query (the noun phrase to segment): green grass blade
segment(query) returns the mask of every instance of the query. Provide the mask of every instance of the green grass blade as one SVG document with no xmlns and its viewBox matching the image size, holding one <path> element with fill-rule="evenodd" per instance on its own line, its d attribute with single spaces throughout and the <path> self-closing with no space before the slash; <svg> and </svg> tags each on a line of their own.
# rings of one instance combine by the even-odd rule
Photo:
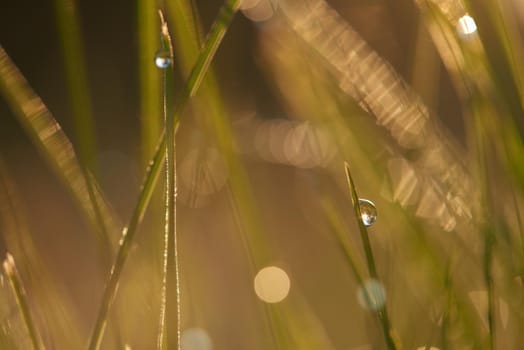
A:
<svg viewBox="0 0 524 350">
<path fill-rule="evenodd" d="M 169 93 L 174 81 L 174 74 L 173 63 L 163 71 L 163 89 L 162 93 L 163 99 L 166 136 L 166 151 L 165 162 L 166 166 L 165 213 L 164 256 L 160 324 L 158 343 L 158 349 L 179 349 L 181 332 L 180 325 L 180 290 L 178 250 L 176 224 L 176 192 L 177 188 L 175 130 L 172 97 Z M 174 62 L 173 47 L 167 24 L 164 19 L 162 11 L 160 11 L 162 43 L 162 50 L 168 50 L 171 58 L 171 62 Z M 176 329 L 176 335 L 172 336 L 169 329 Z"/>
<path fill-rule="evenodd" d="M 367 230 L 362 219 L 361 211 L 359 203 L 359 199 L 351 174 L 348 163 L 345 161 L 345 171 L 354 210 L 354 213 L 357 220 L 361 239 L 363 244 L 369 273 L 372 278 L 379 280 L 374 257 Z M 386 343 L 388 349 L 393 350 L 397 348 L 391 334 L 390 324 L 386 306 L 382 306 L 377 312 L 380 320 Z"/>
<path fill-rule="evenodd" d="M 153 57 L 159 46 L 158 23 L 158 15 L 156 9 L 157 0 L 138 0 L 138 48 L 139 68 L 140 96 L 141 146 L 141 156 L 145 165 L 154 153 L 157 143 L 158 138 L 162 131 L 160 76 L 158 68 L 153 64 Z"/>
<path fill-rule="evenodd" d="M 10 282 L 12 288 L 16 298 L 17 303 L 26 325 L 34 349 L 36 350 L 45 349 L 42 343 L 38 332 L 31 315 L 27 299 L 26 293 L 16 267 L 14 259 L 11 254 L 8 253 L 3 263 L 3 269 Z"/>
<path fill-rule="evenodd" d="M 28 83 L 4 50 L 0 47 L 0 91 L 22 126 L 55 172 L 62 180 L 88 220 L 98 233 L 98 241 L 105 252 L 109 251 L 109 237 L 103 232 L 116 232 L 116 225 L 110 208 L 106 203 L 94 180 L 79 161 L 72 144 L 43 102 L 30 87 Z"/>
<path fill-rule="evenodd" d="M 365 252 L 368 271 L 371 277 L 377 279 L 378 277 L 375 264 L 373 253 L 369 239 L 368 233 L 366 227 L 363 222 L 359 202 L 359 198 L 350 172 L 349 165 L 346 161 L 345 163 L 345 171 L 354 210 L 363 244 Z"/>
<path fill-rule="evenodd" d="M 106 285 L 89 345 L 89 349 L 99 349 L 107 319 L 107 314 L 116 294 L 119 279 L 128 255 L 131 244 L 148 205 L 165 158 L 166 136 L 164 131 L 161 135 L 159 144 L 145 176 L 145 179 L 136 204 L 127 227 L 124 229 L 117 254 Z M 230 0 L 222 7 L 219 17 L 213 26 L 203 49 L 185 85 L 182 93 L 175 104 L 173 115 L 173 127 L 176 133 L 179 122 L 179 117 L 189 100 L 198 89 L 202 80 L 217 49 L 239 6 L 240 0 Z"/>
<path fill-rule="evenodd" d="M 77 14 L 76 1 L 70 0 L 55 0 L 54 5 L 63 58 L 72 113 L 72 117 L 76 142 L 76 147 L 80 161 L 88 169 L 95 174 L 97 173 L 96 146 L 96 139 L 95 124 L 93 116 L 85 62 L 79 23 Z"/>
</svg>

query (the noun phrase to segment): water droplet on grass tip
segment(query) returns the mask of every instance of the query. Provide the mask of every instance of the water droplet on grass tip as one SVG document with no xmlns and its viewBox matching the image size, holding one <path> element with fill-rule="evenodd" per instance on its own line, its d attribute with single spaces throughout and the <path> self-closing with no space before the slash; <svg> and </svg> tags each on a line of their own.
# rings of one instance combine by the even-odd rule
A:
<svg viewBox="0 0 524 350">
<path fill-rule="evenodd" d="M 155 54 L 155 65 L 159 68 L 164 69 L 170 66 L 171 64 L 171 58 L 169 50 L 162 48 L 164 49 L 159 49 Z"/>
<path fill-rule="evenodd" d="M 361 215 L 361 217 L 363 224 L 367 227 L 371 226 L 376 221 L 377 217 L 377 210 L 374 203 L 366 199 L 359 199 L 359 203 Z"/>
</svg>

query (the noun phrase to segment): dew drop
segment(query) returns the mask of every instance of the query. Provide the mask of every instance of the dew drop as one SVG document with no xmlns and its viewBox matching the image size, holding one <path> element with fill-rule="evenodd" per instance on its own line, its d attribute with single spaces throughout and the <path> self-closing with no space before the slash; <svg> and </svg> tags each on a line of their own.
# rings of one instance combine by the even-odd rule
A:
<svg viewBox="0 0 524 350">
<path fill-rule="evenodd" d="M 360 305 L 364 308 L 370 310 L 378 310 L 382 308 L 385 304 L 386 300 L 386 293 L 384 288 L 382 284 L 378 281 L 374 279 L 369 279 L 364 282 L 362 286 L 360 286 L 357 292 L 357 298 Z"/>
<path fill-rule="evenodd" d="M 155 65 L 159 68 L 164 69 L 170 66 L 171 64 L 171 58 L 169 50 L 163 48 L 158 50 L 155 55 Z"/>
<path fill-rule="evenodd" d="M 359 199 L 359 203 L 361 215 L 361 217 L 363 224 L 367 227 L 371 226 L 377 219 L 377 210 L 374 203 L 366 199 Z"/>
<path fill-rule="evenodd" d="M 474 19 L 471 16 L 467 15 L 463 15 L 458 21 L 457 26 L 457 30 L 459 35 L 465 38 L 473 34 L 477 31 L 477 26 Z"/>
</svg>

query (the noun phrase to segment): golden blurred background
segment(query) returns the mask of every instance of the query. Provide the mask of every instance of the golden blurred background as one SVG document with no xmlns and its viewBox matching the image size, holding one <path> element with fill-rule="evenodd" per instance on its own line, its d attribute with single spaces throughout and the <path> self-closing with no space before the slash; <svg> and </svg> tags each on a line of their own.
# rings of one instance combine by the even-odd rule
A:
<svg viewBox="0 0 524 350">
<path fill-rule="evenodd" d="M 521 162 L 524 128 L 522 58 L 524 9 L 519 1 L 392 0 L 244 0 L 232 21 L 201 87 L 181 115 L 176 137 L 176 228 L 180 274 L 180 348 L 184 350 L 239 349 L 517 349 L 522 344 L 524 248 L 521 226 L 523 172 Z M 82 349 L 89 343 L 109 274 L 125 235 L 120 237 L 135 209 L 147 167 L 162 129 L 162 102 L 180 94 L 223 1 L 19 1 L 3 4 L 0 13 L 0 250 L 14 256 L 39 340 L 49 349 Z M 108 315 L 101 349 L 156 349 L 163 289 L 164 181 L 162 175 L 132 243 Z M 0 281 L 0 348 L 29 349 L 35 345 L 9 285 L 9 267 Z M 343 163 L 348 161 L 358 194 L 376 205 L 377 221 L 367 228 L 378 276 L 374 275 L 346 176 Z M 173 86 L 162 89 L 163 70 L 155 66 L 154 57 L 162 42 L 157 8 L 164 10 L 174 46 Z M 90 201 L 94 196 L 101 202 L 101 217 Z M 167 324 L 167 331 L 176 338 L 177 325 Z"/>
</svg>

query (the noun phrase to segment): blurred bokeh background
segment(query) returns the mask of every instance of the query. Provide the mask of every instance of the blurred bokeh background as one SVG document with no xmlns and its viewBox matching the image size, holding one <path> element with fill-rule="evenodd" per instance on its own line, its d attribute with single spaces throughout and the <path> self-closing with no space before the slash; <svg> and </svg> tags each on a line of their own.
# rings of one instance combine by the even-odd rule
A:
<svg viewBox="0 0 524 350">
<path fill-rule="evenodd" d="M 524 122 L 521 83 L 524 7 L 518 0 L 466 2 L 451 0 L 332 0 L 245 0 L 219 47 L 210 75 L 183 113 L 177 135 L 177 228 L 181 283 L 182 350 L 241 349 L 386 349 L 377 314 L 361 294 L 368 287 L 380 304 L 385 301 L 396 346 L 403 349 L 517 348 L 522 343 L 524 248 L 520 223 L 524 179 L 521 163 Z M 175 96 L 182 88 L 204 39 L 223 4 L 222 0 L 184 1 L 46 1 L 20 0 L 0 5 L 0 38 L 3 79 L 0 106 L 0 244 L 2 255 L 11 251 L 17 263 L 35 322 L 47 349 L 73 349 L 86 347 L 122 231 L 134 211 L 148 160 L 152 157 L 162 125 L 162 72 L 153 62 L 161 41 L 157 8 L 164 8 L 174 44 L 175 87 L 166 92 Z M 161 299 L 164 216 L 162 189 L 165 183 L 161 178 L 131 247 L 101 347 L 105 349 L 151 349 L 156 347 Z M 113 225 L 104 247 L 65 173 L 70 169 L 49 165 L 61 157 L 45 145 L 45 134 L 15 97 L 24 95 L 7 76 L 9 62 L 14 63 L 72 142 L 83 171 L 92 175 L 109 206 L 103 210 Z M 344 170 L 344 162 L 348 161 L 359 195 L 374 202 L 379 213 L 376 223 L 368 229 L 380 282 L 369 278 L 364 251 Z M 1 279 L 2 345 L 8 348 L 30 348 L 25 328 L 7 282 Z M 478 23 L 464 22 L 468 12 Z M 365 280 L 355 277 L 355 268 Z"/>
</svg>

